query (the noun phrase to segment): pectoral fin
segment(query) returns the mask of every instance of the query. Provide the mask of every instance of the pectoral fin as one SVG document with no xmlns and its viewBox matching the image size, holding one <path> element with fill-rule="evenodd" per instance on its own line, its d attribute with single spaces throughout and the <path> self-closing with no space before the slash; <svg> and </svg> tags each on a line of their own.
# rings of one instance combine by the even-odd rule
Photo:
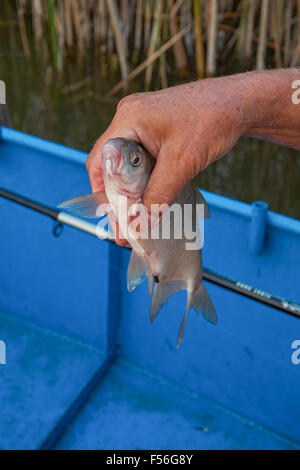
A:
<svg viewBox="0 0 300 470">
<path fill-rule="evenodd" d="M 105 214 L 101 214 L 98 209 L 101 204 L 107 204 L 108 202 L 105 192 L 98 192 L 81 196 L 80 196 L 67 200 L 59 205 L 58 204 L 58 208 L 67 210 L 78 216 L 89 218 L 100 218 Z"/>
<path fill-rule="evenodd" d="M 153 276 L 150 261 L 145 252 L 140 256 L 132 249 L 132 252 L 128 267 L 127 274 L 127 288 L 130 293 L 136 286 L 140 284 L 146 279 L 148 279 L 148 289 L 149 295 L 151 295 L 153 286 Z"/>
<path fill-rule="evenodd" d="M 127 272 L 127 288 L 129 292 L 130 292 L 135 289 L 135 287 L 143 282 L 147 277 L 147 267 L 144 261 L 138 256 L 134 250 L 132 250 Z"/>
</svg>

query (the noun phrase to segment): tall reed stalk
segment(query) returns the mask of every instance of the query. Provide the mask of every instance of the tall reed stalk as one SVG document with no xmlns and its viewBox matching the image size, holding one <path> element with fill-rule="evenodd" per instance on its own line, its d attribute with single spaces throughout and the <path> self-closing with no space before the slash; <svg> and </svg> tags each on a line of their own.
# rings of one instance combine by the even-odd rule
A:
<svg viewBox="0 0 300 470">
<path fill-rule="evenodd" d="M 269 4 L 269 0 L 262 0 L 262 5 L 260 14 L 259 35 L 259 40 L 257 53 L 256 66 L 257 69 L 260 70 L 264 69 L 265 61 L 266 48 L 266 44 L 268 28 L 268 22 Z"/>
<path fill-rule="evenodd" d="M 117 5 L 115 0 L 107 0 L 106 3 L 109 13 L 112 29 L 114 33 L 114 36 L 119 59 L 120 67 L 122 78 L 127 83 L 128 75 L 128 65 L 126 57 L 125 43 L 120 24 L 119 19 L 119 14 Z"/>
<path fill-rule="evenodd" d="M 207 38 L 207 76 L 214 76 L 216 72 L 217 48 L 217 31 L 218 11 L 218 7 L 217 0 L 212 0 L 206 3 L 207 9 L 207 21 L 208 25 Z"/>
<path fill-rule="evenodd" d="M 174 46 L 174 53 L 176 66 L 178 74 L 180 78 L 184 78 L 187 74 L 188 67 L 187 62 L 186 53 L 183 44 L 182 40 L 179 40 Z M 168 0 L 167 3 L 169 9 L 169 13 L 170 29 L 172 36 L 174 36 L 179 32 L 178 25 L 178 18 L 176 12 L 174 0 Z"/>
<path fill-rule="evenodd" d="M 257 5 L 257 0 L 250 0 L 248 1 L 247 10 L 246 29 L 245 33 L 244 44 L 244 56 L 247 61 L 249 61 L 252 55 L 253 45 L 253 40 L 255 21 L 255 17 Z"/>
<path fill-rule="evenodd" d="M 194 14 L 194 23 L 195 35 L 196 57 L 196 64 L 197 76 L 202 79 L 205 75 L 204 52 L 203 40 L 202 21 L 202 0 L 193 0 Z"/>
<path fill-rule="evenodd" d="M 148 58 L 152 56 L 156 49 L 159 37 L 160 31 L 161 20 L 162 8 L 163 4 L 162 0 L 156 0 L 152 29 L 149 46 L 148 51 Z M 150 63 L 146 70 L 145 79 L 145 90 L 149 90 L 153 71 L 153 63 Z"/>
<path fill-rule="evenodd" d="M 79 0 L 0 0 L 5 4 L 3 21 L 9 23 L 10 42 L 15 50 L 18 37 L 27 61 L 32 60 L 33 56 L 39 55 L 47 65 L 61 72 L 67 64 L 69 55 L 76 58 L 79 66 L 85 71 L 88 58 L 95 56 L 99 72 L 118 69 L 122 78 L 123 89 L 127 88 L 131 70 L 140 70 L 139 66 L 143 64 L 144 85 L 146 89 L 176 81 L 176 78 L 213 76 L 226 72 L 235 72 L 237 59 L 248 69 L 256 68 L 261 70 L 267 67 L 300 66 L 300 0 Z M 173 43 L 173 38 L 190 25 L 186 33 Z M 164 49 L 164 44 L 173 44 L 162 54 L 156 52 Z M 13 24 L 19 26 L 12 35 Z"/>
</svg>

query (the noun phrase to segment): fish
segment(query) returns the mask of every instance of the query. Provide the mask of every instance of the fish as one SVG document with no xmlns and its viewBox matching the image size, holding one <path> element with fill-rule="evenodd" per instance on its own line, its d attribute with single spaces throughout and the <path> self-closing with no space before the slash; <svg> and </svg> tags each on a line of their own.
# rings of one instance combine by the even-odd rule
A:
<svg viewBox="0 0 300 470">
<path fill-rule="evenodd" d="M 105 143 L 102 149 L 102 168 L 105 191 L 76 197 L 68 200 L 58 206 L 77 215 L 90 218 L 99 217 L 98 206 L 109 201 L 113 210 L 122 232 L 126 234 L 127 240 L 132 250 L 127 272 L 127 288 L 131 292 L 147 278 L 149 294 L 152 295 L 150 311 L 150 319 L 152 323 L 156 318 L 162 307 L 172 295 L 181 290 L 187 290 L 187 300 L 186 309 L 179 330 L 177 341 L 177 349 L 181 343 L 189 311 L 193 308 L 197 313 L 201 312 L 204 318 L 212 324 L 217 324 L 217 316 L 212 302 L 203 283 L 202 272 L 202 248 L 196 249 L 187 249 L 187 244 L 190 240 L 190 236 L 186 236 L 183 225 L 188 204 L 192 210 L 189 215 L 191 224 L 191 233 L 201 237 L 199 225 L 199 215 L 196 208 L 200 204 L 204 209 L 200 217 L 206 218 L 210 217 L 208 206 L 202 194 L 189 183 L 185 186 L 173 202 L 182 212 L 182 218 L 176 226 L 175 217 L 171 220 L 169 211 L 173 206 L 155 215 L 154 229 L 145 234 L 142 230 L 134 234 L 127 229 L 135 218 L 133 209 L 139 208 L 152 171 L 155 165 L 155 160 L 143 146 L 137 142 L 119 137 L 110 139 Z M 162 233 L 162 228 L 168 212 L 170 227 L 170 237 L 166 239 Z M 122 212 L 120 205 L 120 198 L 125 198 L 127 213 Z M 175 232 L 177 228 L 182 228 L 182 236 L 178 237 Z M 152 220 L 152 214 L 147 215 L 147 226 Z"/>
</svg>

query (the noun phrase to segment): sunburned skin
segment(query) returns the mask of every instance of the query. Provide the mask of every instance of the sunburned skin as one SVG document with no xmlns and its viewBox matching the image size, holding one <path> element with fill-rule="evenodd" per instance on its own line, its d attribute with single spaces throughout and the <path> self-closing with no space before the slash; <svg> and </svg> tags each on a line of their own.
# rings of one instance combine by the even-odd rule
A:
<svg viewBox="0 0 300 470">
<path fill-rule="evenodd" d="M 119 104 L 115 115 L 109 127 L 98 139 L 90 153 L 86 163 L 91 186 L 93 192 L 105 191 L 101 161 L 101 154 L 104 144 L 111 138 L 121 137 L 134 140 L 142 144 L 157 162 L 143 197 L 143 201 L 149 211 L 152 204 L 171 203 L 186 184 L 211 164 L 228 153 L 241 137 L 247 136 L 271 141 L 300 150 L 300 103 L 291 97 L 299 97 L 300 68 L 292 68 L 250 72 L 216 78 L 201 80 L 153 92 L 132 94 L 123 98 Z"/>
</svg>

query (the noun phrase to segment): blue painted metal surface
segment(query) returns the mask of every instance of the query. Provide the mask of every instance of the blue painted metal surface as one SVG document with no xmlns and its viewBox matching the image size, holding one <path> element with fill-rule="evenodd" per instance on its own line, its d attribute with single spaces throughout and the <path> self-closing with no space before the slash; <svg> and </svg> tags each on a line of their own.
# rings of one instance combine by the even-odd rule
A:
<svg viewBox="0 0 300 470">
<path fill-rule="evenodd" d="M 117 347 L 120 360 L 108 372 L 84 408 L 72 417 L 72 425 L 56 446 L 60 448 L 287 448 L 300 446 L 300 409 L 299 405 L 300 367 L 292 363 L 292 342 L 300 337 L 300 321 L 295 318 L 216 286 L 205 283 L 218 313 L 218 326 L 214 327 L 195 314 L 190 315 L 180 350 L 175 349 L 177 333 L 185 304 L 185 293 L 177 293 L 163 309 L 153 325 L 149 320 L 150 299 L 145 284 L 129 294 L 126 290 L 126 274 L 129 252 L 66 227 L 59 238 L 52 236 L 53 222 L 9 201 L 0 200 L 1 233 L 0 310 L 0 337 L 7 345 L 7 365 L 0 365 L 0 428 L 5 424 L 7 432 L 0 431 L 0 448 L 37 448 L 61 421 L 81 392 Z M 253 227 L 251 206 L 203 191 L 211 210 L 211 218 L 205 225 L 204 264 L 211 269 L 300 303 L 300 222 L 271 212 L 267 213 L 263 247 L 259 256 L 248 252 Z M 86 154 L 5 128 L 0 128 L 0 185 L 54 207 L 67 198 L 90 191 L 84 164 Z"/>
<path fill-rule="evenodd" d="M 77 395 L 95 373 L 100 365 L 105 359 L 105 355 L 95 348 L 54 331 L 47 330 L 14 315 L 10 312 L 0 312 L 0 335 L 6 346 L 6 364 L 0 366 L 0 449 L 37 449 L 62 416 L 72 403 Z"/>
<path fill-rule="evenodd" d="M 102 384 L 79 416 L 77 421 L 68 431 L 58 445 L 57 449 L 109 449 L 113 446 L 114 450 L 123 449 L 207 449 L 296 449 L 297 445 L 257 425 L 249 420 L 241 419 L 237 415 L 190 392 L 183 387 L 179 387 L 129 363 L 119 360 L 112 367 L 110 372 L 105 378 Z"/>
<path fill-rule="evenodd" d="M 249 238 L 249 253 L 253 255 L 259 255 L 263 248 L 265 240 L 267 219 L 268 204 L 261 201 L 255 201 L 252 205 L 252 210 L 250 231 Z"/>
</svg>

